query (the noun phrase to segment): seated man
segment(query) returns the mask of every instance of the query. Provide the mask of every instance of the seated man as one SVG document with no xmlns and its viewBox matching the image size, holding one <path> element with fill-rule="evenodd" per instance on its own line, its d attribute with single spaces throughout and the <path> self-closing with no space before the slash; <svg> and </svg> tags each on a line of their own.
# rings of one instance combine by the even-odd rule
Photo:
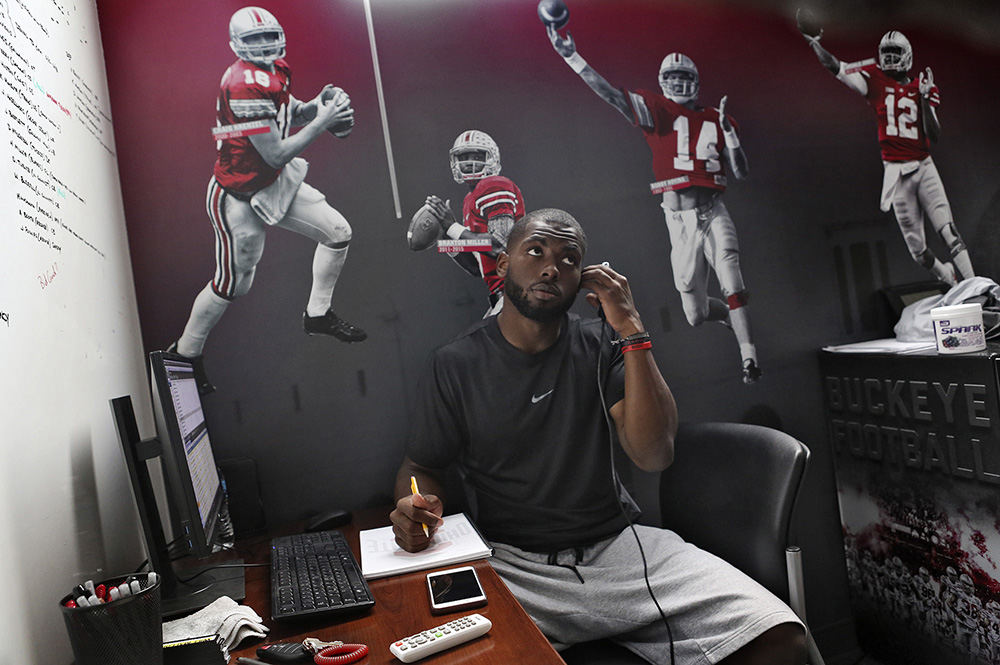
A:
<svg viewBox="0 0 1000 665">
<path fill-rule="evenodd" d="M 444 511 L 443 478 L 447 466 L 456 461 L 467 486 L 478 524 L 496 549 L 492 565 L 556 649 L 609 636 L 651 662 L 702 663 L 802 664 L 805 660 L 804 627 L 787 606 L 738 570 L 665 530 L 637 525 L 634 538 L 612 470 L 612 434 L 632 461 L 644 471 L 664 470 L 673 460 L 678 415 L 672 394 L 658 369 L 626 278 L 604 265 L 582 266 L 587 240 L 577 220 L 562 210 L 544 209 L 527 214 L 514 225 L 496 266 L 508 305 L 433 353 L 422 383 L 414 426 L 396 482 L 396 506 L 391 515 L 397 542 L 407 551 L 420 551 L 430 543 L 422 525 L 430 526 L 430 538 Z M 619 339 L 612 344 L 601 319 L 585 320 L 567 312 L 582 286 Z M 638 538 L 649 562 L 648 579 L 665 619 L 648 596 Z M 410 475 L 415 476 L 424 494 L 410 494 Z"/>
</svg>

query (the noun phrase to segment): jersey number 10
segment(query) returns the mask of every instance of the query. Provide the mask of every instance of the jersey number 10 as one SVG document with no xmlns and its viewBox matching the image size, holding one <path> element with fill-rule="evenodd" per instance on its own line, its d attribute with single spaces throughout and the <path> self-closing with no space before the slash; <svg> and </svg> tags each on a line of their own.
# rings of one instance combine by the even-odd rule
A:
<svg viewBox="0 0 1000 665">
<path fill-rule="evenodd" d="M 695 159 L 704 161 L 704 168 L 706 172 L 713 173 L 721 170 L 721 164 L 717 148 L 718 138 L 718 127 L 716 123 L 707 120 L 702 122 L 694 152 Z M 689 120 L 688 116 L 677 116 L 674 121 L 673 128 L 677 137 L 677 151 L 674 160 L 674 168 L 681 171 L 693 171 L 695 166 L 691 156 L 691 149 Z"/>
<path fill-rule="evenodd" d="M 917 104 L 914 100 L 903 95 L 896 101 L 895 92 L 888 92 L 884 101 L 886 109 L 886 128 L 885 132 L 887 136 L 898 136 L 903 138 L 918 139 L 918 131 L 916 126 L 918 109 Z"/>
<path fill-rule="evenodd" d="M 255 81 L 260 86 L 267 89 L 270 85 L 270 77 L 268 73 L 259 69 L 254 69 L 252 74 L 250 69 L 245 69 L 243 73 L 244 73 L 245 84 L 249 86 L 254 84 Z"/>
</svg>

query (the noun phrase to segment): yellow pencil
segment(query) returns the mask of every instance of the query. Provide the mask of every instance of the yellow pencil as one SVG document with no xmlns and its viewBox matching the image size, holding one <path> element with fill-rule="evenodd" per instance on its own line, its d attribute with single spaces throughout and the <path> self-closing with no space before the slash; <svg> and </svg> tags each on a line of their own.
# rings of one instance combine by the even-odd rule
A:
<svg viewBox="0 0 1000 665">
<path fill-rule="evenodd" d="M 410 481 L 411 491 L 412 494 L 420 494 L 419 490 L 415 476 L 411 475 Z M 422 523 L 423 532 L 429 539 L 429 532 L 427 524 Z"/>
</svg>

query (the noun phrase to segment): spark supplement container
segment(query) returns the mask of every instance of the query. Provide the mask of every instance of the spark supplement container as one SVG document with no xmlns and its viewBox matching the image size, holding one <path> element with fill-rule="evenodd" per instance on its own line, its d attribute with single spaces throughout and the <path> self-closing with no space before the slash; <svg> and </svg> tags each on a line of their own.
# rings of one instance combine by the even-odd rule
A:
<svg viewBox="0 0 1000 665">
<path fill-rule="evenodd" d="M 938 354 L 959 354 L 985 350 L 986 346 L 982 307 L 979 303 L 970 303 L 957 305 L 938 307 L 931 309 L 931 318 Z"/>
</svg>

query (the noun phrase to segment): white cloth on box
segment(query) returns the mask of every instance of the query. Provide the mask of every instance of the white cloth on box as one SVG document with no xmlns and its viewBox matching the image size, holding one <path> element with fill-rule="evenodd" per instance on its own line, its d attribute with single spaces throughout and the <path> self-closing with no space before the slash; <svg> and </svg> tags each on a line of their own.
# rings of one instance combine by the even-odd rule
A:
<svg viewBox="0 0 1000 665">
<path fill-rule="evenodd" d="M 221 645 L 227 658 L 230 650 L 248 637 L 265 637 L 269 629 L 262 623 L 263 619 L 250 607 L 238 604 L 231 598 L 223 596 L 192 615 L 163 623 L 163 643 L 214 634 L 219 634 Z"/>
<path fill-rule="evenodd" d="M 253 194 L 250 200 L 250 206 L 266 224 L 273 226 L 284 218 L 306 176 L 308 168 L 308 162 L 300 157 L 296 157 L 285 165 L 274 182 Z"/>
<path fill-rule="evenodd" d="M 901 313 L 900 318 L 894 327 L 894 333 L 897 340 L 904 342 L 935 341 L 931 316 L 931 309 L 938 307 L 980 302 L 983 306 L 985 336 L 992 340 L 1000 331 L 1000 311 L 997 306 L 1000 301 L 1000 286 L 993 280 L 986 277 L 976 276 L 965 279 L 953 286 L 944 294 L 923 298 L 906 306 Z"/>
</svg>

